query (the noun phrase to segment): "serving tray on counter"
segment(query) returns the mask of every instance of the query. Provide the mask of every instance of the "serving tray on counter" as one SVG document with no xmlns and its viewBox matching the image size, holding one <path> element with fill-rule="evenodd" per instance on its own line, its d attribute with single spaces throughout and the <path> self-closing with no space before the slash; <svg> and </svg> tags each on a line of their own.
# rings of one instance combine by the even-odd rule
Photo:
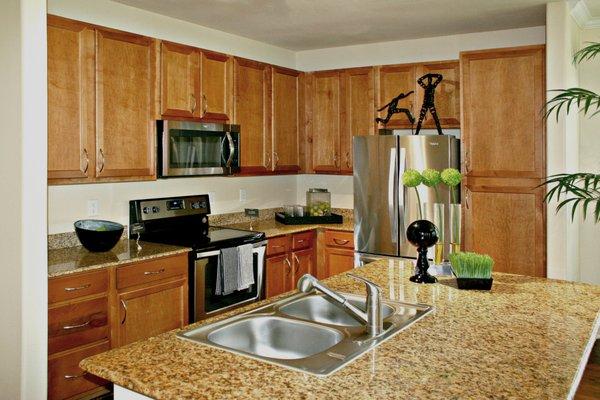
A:
<svg viewBox="0 0 600 400">
<path fill-rule="evenodd" d="M 275 213 L 275 220 L 286 225 L 318 224 L 338 224 L 343 223 L 343 216 L 338 214 L 332 214 L 328 216 L 288 216 L 282 213 Z"/>
</svg>

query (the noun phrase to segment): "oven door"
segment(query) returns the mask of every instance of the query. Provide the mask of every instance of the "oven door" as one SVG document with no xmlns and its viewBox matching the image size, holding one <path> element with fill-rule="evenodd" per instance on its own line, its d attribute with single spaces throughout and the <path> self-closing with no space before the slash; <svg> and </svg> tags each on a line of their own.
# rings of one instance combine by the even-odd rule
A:
<svg viewBox="0 0 600 400">
<path fill-rule="evenodd" d="M 228 175 L 239 171 L 239 129 L 236 125 L 215 124 L 181 121 L 159 121 L 158 128 L 160 135 L 158 156 L 159 176 L 164 177 L 198 176 L 205 175 Z"/>
<path fill-rule="evenodd" d="M 190 323 L 224 312 L 230 309 L 260 300 L 263 296 L 263 288 L 265 261 L 266 241 L 255 244 L 253 251 L 253 261 L 255 284 L 246 290 L 240 291 L 235 291 L 228 295 L 215 295 L 217 275 L 217 264 L 220 251 L 218 250 L 197 254 L 196 259 L 191 267 L 190 280 Z"/>
</svg>

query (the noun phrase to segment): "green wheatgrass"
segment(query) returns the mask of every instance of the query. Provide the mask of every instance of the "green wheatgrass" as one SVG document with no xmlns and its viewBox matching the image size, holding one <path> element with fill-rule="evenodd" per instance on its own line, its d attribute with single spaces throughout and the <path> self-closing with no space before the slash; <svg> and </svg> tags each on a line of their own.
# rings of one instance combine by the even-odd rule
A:
<svg viewBox="0 0 600 400">
<path fill-rule="evenodd" d="M 455 274 L 459 278 L 470 278 L 487 279 L 491 278 L 492 271 L 494 263 L 493 259 L 488 255 L 480 254 L 469 252 L 457 252 L 449 255 L 451 266 Z"/>
</svg>

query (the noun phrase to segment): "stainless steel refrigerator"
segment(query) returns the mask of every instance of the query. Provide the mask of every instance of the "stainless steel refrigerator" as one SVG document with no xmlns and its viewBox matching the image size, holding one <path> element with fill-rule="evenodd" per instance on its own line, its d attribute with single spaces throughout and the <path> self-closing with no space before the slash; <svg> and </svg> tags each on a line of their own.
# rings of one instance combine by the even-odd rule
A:
<svg viewBox="0 0 600 400">
<path fill-rule="evenodd" d="M 416 250 L 406 239 L 406 227 L 419 218 L 417 197 L 413 188 L 403 187 L 402 174 L 408 169 L 415 169 L 420 172 L 427 168 L 441 170 L 452 167 L 459 169 L 459 140 L 453 136 L 443 135 L 411 135 L 401 136 L 391 133 L 374 136 L 357 136 L 353 137 L 354 183 L 354 225 L 355 249 L 359 257 L 372 255 L 398 257 L 416 257 Z M 447 205 L 451 203 L 450 190 L 443 184 L 439 184 L 437 197 L 434 189 L 422 185 L 418 187 L 422 211 L 431 210 L 431 204 L 438 202 L 445 204 L 445 235 L 449 238 L 449 209 Z M 446 246 L 445 255 L 450 251 Z"/>
</svg>

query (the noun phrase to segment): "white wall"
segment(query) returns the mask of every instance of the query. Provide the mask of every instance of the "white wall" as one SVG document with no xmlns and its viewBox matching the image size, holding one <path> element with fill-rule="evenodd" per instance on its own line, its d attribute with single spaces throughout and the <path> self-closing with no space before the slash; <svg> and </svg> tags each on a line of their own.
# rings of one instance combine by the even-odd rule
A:
<svg viewBox="0 0 600 400">
<path fill-rule="evenodd" d="M 590 213 L 587 220 L 581 223 L 579 234 L 580 268 L 580 280 L 586 282 L 600 284 L 600 239 L 600 224 L 594 224 Z M 579 170 L 583 172 L 592 172 L 600 175 L 600 114 L 592 118 L 580 116 Z M 600 56 L 593 60 L 582 63 L 579 67 L 579 83 L 581 87 L 600 93 Z M 585 46 L 586 42 L 600 42 L 600 28 L 583 30 L 581 34 L 581 47 Z"/>
<path fill-rule="evenodd" d="M 0 366 L 0 397 L 8 399 L 46 399 L 47 335 L 47 265 L 46 242 L 46 141 L 47 133 L 46 112 L 46 0 L 4 0 L 0 17 L 0 118 L 3 122 L 0 137 L 0 206 L 5 210 L 0 227 L 0 253 L 2 257 L 2 278 L 0 282 L 0 314 L 2 318 L 2 328 L 0 332 L 0 352 L 2 359 Z"/>
<path fill-rule="evenodd" d="M 578 72 L 572 61 L 572 56 L 579 47 L 580 39 L 580 29 L 571 15 L 569 2 L 555 2 L 547 4 L 547 46 L 546 50 L 547 68 L 547 100 L 551 99 L 555 94 L 549 90 L 578 86 Z M 549 277 L 558 279 L 579 280 L 579 235 L 578 220 L 571 222 L 570 213 L 565 210 L 555 214 L 556 202 L 548 204 L 547 221 L 547 269 Z M 561 173 L 576 172 L 579 167 L 579 122 L 577 113 L 571 112 L 567 117 L 562 112 L 557 123 L 555 115 L 548 119 L 547 126 L 547 175 Z"/>
<path fill-rule="evenodd" d="M 291 68 L 295 68 L 295 53 L 292 51 L 235 35 L 212 29 L 139 9 L 107 0 L 48 0 L 48 13 L 139 34 L 226 53 Z"/>
<path fill-rule="evenodd" d="M 331 197 L 332 207 L 341 208 L 353 209 L 353 176 L 325 175 L 315 174 L 313 175 L 299 175 L 297 178 L 297 204 L 306 205 L 306 192 L 311 188 L 326 188 L 332 193 Z"/>
<path fill-rule="evenodd" d="M 296 53 L 296 65 L 299 70 L 321 70 L 351 67 L 440 60 L 458 59 L 460 51 L 538 44 L 545 44 L 545 27 L 536 27 L 445 36 L 429 38 L 405 40 L 350 46 L 302 51 Z"/>
</svg>

